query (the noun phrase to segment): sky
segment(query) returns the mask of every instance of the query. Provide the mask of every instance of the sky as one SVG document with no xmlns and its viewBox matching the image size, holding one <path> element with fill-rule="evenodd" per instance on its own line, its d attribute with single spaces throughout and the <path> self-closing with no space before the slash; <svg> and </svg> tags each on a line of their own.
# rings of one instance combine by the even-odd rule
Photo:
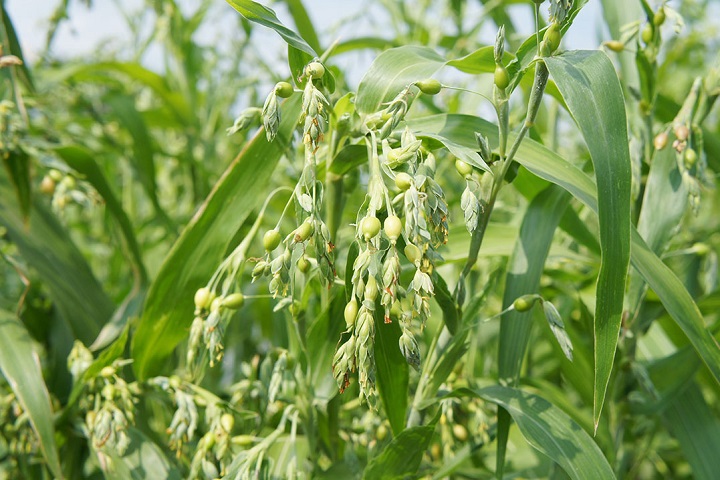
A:
<svg viewBox="0 0 720 480">
<path fill-rule="evenodd" d="M 94 51 L 99 43 L 127 37 L 130 33 L 116 5 L 121 2 L 129 12 L 143 5 L 143 0 L 125 0 L 116 2 L 111 0 L 94 0 L 92 9 L 88 9 L 78 0 L 71 0 L 70 21 L 63 22 L 55 41 L 54 53 L 63 57 L 80 55 Z M 37 59 L 43 49 L 49 19 L 60 0 L 6 0 L 6 6 L 20 38 L 25 56 L 30 63 Z M 318 31 L 331 30 L 346 38 L 361 35 L 363 31 L 370 31 L 372 26 L 358 23 L 356 14 L 365 2 L 354 0 L 305 0 L 304 3 Z M 565 48 L 593 49 L 598 47 L 600 35 L 600 14 L 598 2 L 590 1 L 581 12 L 565 40 Z M 209 42 L 214 40 L 222 41 L 222 28 L 203 32 Z M 292 22 L 287 12 L 277 8 L 278 16 L 283 23 L 292 27 Z M 495 33 L 489 30 L 481 33 L 491 44 Z M 178 0 L 179 4 L 194 4 L 189 0 Z M 532 25 L 529 20 L 517 22 L 522 25 Z M 479 2 L 469 2 L 468 5 L 475 9 Z M 220 6 L 224 4 L 223 0 L 216 0 Z M 267 36 L 268 41 L 276 41 Z M 350 25 L 344 29 L 343 24 Z"/>
</svg>

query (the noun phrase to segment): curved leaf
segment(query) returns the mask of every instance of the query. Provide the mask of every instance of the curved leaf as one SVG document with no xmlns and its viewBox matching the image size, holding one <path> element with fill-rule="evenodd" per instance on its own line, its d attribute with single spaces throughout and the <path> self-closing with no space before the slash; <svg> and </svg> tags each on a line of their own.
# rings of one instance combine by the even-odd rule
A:
<svg viewBox="0 0 720 480">
<path fill-rule="evenodd" d="M 62 474 L 59 457 L 54 435 L 53 414 L 49 394 L 42 375 L 40 361 L 32 346 L 32 341 L 29 334 L 20 320 L 13 314 L 0 309 L 0 369 L 11 387 L 24 411 L 28 414 L 31 424 L 37 435 L 42 452 L 53 475 L 57 478 L 62 478 Z"/>
<path fill-rule="evenodd" d="M 586 142 L 594 165 L 597 188 L 598 210 L 600 231 L 601 263 L 597 283 L 594 327 L 595 361 L 594 418 L 597 427 L 603 406 L 616 351 L 623 309 L 624 294 L 629 264 L 630 250 L 630 232 L 631 172 L 624 100 L 621 87 L 612 63 L 604 53 L 597 51 L 578 51 L 547 58 L 546 64 Z"/>
<path fill-rule="evenodd" d="M 401 335 L 401 330 L 397 321 L 388 324 L 384 323 L 384 316 L 381 308 L 376 308 L 374 317 L 375 321 L 375 349 L 376 379 L 379 392 L 388 420 L 395 435 L 400 434 L 405 427 L 405 422 L 408 400 L 409 368 L 406 360 L 399 348 L 399 339 Z"/>
<path fill-rule="evenodd" d="M 93 274 L 85 259 L 54 215 L 40 202 L 35 201 L 28 225 L 24 222 L 15 203 L 15 197 L 4 176 L 0 176 L 0 224 L 6 228 L 9 238 L 18 248 L 28 266 L 36 270 L 48 290 L 50 297 L 63 317 L 69 324 L 75 336 L 88 345 L 94 340 L 101 328 L 111 317 L 114 309 L 113 305 Z"/>
<path fill-rule="evenodd" d="M 299 35 L 282 24 L 277 17 L 274 11 L 258 3 L 251 0 L 226 0 L 235 10 L 248 20 L 276 31 L 289 45 L 314 57 L 318 56 L 315 50 Z"/>
<path fill-rule="evenodd" d="M 206 283 L 221 260 L 228 244 L 249 214 L 264 197 L 264 189 L 277 163 L 289 144 L 300 113 L 300 96 L 293 96 L 282 105 L 283 117 L 278 134 L 274 142 L 268 143 L 262 128 L 231 164 L 213 189 L 211 193 L 170 251 L 148 293 L 143 314 L 138 324 L 132 345 L 133 368 L 141 380 L 163 370 L 161 362 L 171 354 L 177 344 L 186 336 L 193 317 L 193 293 Z"/>
<path fill-rule="evenodd" d="M 612 469 L 598 446 L 588 434 L 571 418 L 564 412 L 540 396 L 528 393 L 518 389 L 500 386 L 491 386 L 479 390 L 461 389 L 454 391 L 450 396 L 473 396 L 495 403 L 507 411 L 515 421 L 524 437 L 533 447 L 553 460 L 573 479 L 612 479 L 616 478 Z"/>
<path fill-rule="evenodd" d="M 659 298 L 673 319 L 686 335 L 718 383 L 720 383 L 720 346 L 705 326 L 702 316 L 692 298 L 683 284 L 678 278 L 646 244 L 633 226 L 631 230 L 631 262 Z M 596 188 L 590 177 L 575 166 L 544 146 L 530 139 L 525 139 L 518 150 L 515 160 L 536 175 L 560 186 L 597 213 L 598 206 Z M 498 145 L 497 126 L 481 118 L 468 115 L 457 115 L 439 114 L 409 121 L 411 128 L 420 130 L 440 133 L 458 143 L 471 146 L 475 143 L 474 132 L 479 132 L 487 136 L 492 144 Z M 510 139 L 511 143 L 515 135 L 511 133 Z"/>
<path fill-rule="evenodd" d="M 404 88 L 409 84 L 430 77 L 446 64 L 446 60 L 429 47 L 411 46 L 403 46 L 383 51 L 372 63 L 360 82 L 356 99 L 357 110 L 362 113 L 372 113 L 378 111 L 383 103 L 391 100 Z"/>
</svg>

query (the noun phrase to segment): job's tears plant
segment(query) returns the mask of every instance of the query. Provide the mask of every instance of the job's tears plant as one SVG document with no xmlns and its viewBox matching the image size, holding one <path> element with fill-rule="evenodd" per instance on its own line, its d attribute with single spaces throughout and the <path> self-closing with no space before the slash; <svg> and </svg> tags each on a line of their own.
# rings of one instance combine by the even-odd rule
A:
<svg viewBox="0 0 720 480">
<path fill-rule="evenodd" d="M 717 192 L 717 118 L 712 109 L 720 90 L 718 69 L 695 66 L 684 50 L 712 51 L 712 44 L 677 37 L 684 20 L 668 3 L 602 2 L 611 37 L 596 51 L 563 51 L 563 39 L 585 1 L 526 2 L 537 28 L 525 39 L 503 6 L 487 6 L 477 18 L 464 2 L 383 3 L 394 25 L 380 36 L 338 41 L 324 49 L 301 2 L 286 2 L 298 33 L 282 24 L 273 11 L 253 1 L 227 0 L 242 17 L 241 39 L 228 56 L 195 42 L 210 4 L 188 14 L 170 1 L 154 2 L 157 30 L 138 44 L 152 45 L 168 55 L 161 75 L 137 63 L 104 62 L 60 68 L 39 62 L 34 83 L 3 7 L 4 46 L 15 58 L 0 64 L 7 77 L 0 117 L 5 176 L 0 178 L 0 250 L 14 279 L 0 292 L 21 301 L 0 308 L 0 367 L 8 384 L 0 384 L 0 478 L 74 478 L 82 476 L 177 478 L 343 478 L 548 477 L 561 469 L 571 478 L 714 478 L 718 470 L 720 349 L 717 345 Z M 254 52 L 253 23 L 274 29 L 287 44 L 288 70 L 268 63 L 268 51 Z M 359 48 L 380 50 L 355 90 L 335 59 Z M 493 45 L 476 44 L 477 32 L 490 20 L 498 27 Z M 225 111 L 240 98 L 247 107 L 232 122 Z M 242 151 L 229 166 L 217 162 L 238 147 Z"/>
</svg>

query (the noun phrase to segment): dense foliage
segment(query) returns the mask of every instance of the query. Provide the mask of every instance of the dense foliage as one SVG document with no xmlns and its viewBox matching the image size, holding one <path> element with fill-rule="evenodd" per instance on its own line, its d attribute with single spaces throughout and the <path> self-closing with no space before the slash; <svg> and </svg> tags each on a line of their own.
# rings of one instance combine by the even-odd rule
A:
<svg viewBox="0 0 720 480">
<path fill-rule="evenodd" d="M 720 167 L 720 125 L 714 105 L 720 90 L 719 38 L 708 3 L 602 0 L 602 11 L 610 37 L 594 50 L 567 50 L 562 42 L 587 0 L 538 2 L 376 1 L 354 20 L 377 28 L 338 42 L 312 22 L 301 0 L 275 2 L 293 23 L 282 24 L 273 10 L 250 0 L 205 1 L 186 9 L 171 0 L 155 0 L 125 17 L 134 36 L 118 50 L 101 49 L 91 58 L 67 58 L 54 39 L 73 2 L 60 2 L 49 27 L 46 53 L 34 64 L 26 63 L 8 11 L 2 6 L 0 230 L 0 478 L 715 478 L 720 466 L 720 363 L 717 264 L 720 198 L 714 184 Z M 208 44 L 199 32 L 232 16 L 223 44 Z M 271 34 L 283 39 L 283 51 L 270 53 L 261 40 Z M 353 72 L 370 51 L 373 58 L 365 72 Z M 487 27 L 496 33 L 494 42 L 480 41 Z"/>
</svg>

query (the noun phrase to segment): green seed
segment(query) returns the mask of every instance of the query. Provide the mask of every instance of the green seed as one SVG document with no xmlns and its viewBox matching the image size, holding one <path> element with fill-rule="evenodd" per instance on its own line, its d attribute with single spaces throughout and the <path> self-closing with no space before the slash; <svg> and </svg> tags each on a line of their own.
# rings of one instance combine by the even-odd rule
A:
<svg viewBox="0 0 720 480">
<path fill-rule="evenodd" d="M 47 195 L 51 195 L 54 193 L 56 185 L 55 181 L 48 175 L 45 175 L 42 179 L 39 188 L 42 193 Z"/>
<path fill-rule="evenodd" d="M 353 298 L 350 302 L 347 303 L 344 312 L 344 317 L 346 324 L 347 330 L 351 329 L 354 325 L 357 317 L 358 311 L 358 305 L 357 301 Z"/>
<path fill-rule="evenodd" d="M 194 303 L 196 308 L 200 309 L 207 308 L 211 303 L 214 298 L 214 296 L 210 290 L 206 287 L 202 287 L 195 292 L 194 299 Z"/>
<path fill-rule="evenodd" d="M 610 50 L 618 53 L 623 51 L 625 47 L 624 43 L 621 42 L 616 40 L 612 40 L 610 41 L 604 42 L 604 45 Z"/>
<path fill-rule="evenodd" d="M 221 416 L 220 423 L 224 431 L 229 433 L 233 430 L 234 424 L 235 423 L 233 415 L 229 413 L 226 413 Z"/>
<path fill-rule="evenodd" d="M 513 307 L 515 311 L 522 312 L 527 312 L 533 307 L 536 302 L 538 298 L 536 295 L 524 295 L 516 299 L 513 303 Z"/>
<path fill-rule="evenodd" d="M 279 231 L 274 229 L 268 231 L 264 234 L 263 241 L 263 245 L 266 251 L 270 252 L 274 250 L 274 249 L 278 247 L 281 241 L 281 235 Z"/>
<path fill-rule="evenodd" d="M 473 170 L 473 167 L 469 164 L 461 160 L 457 159 L 455 162 L 455 167 L 458 173 L 464 178 L 472 174 Z"/>
<path fill-rule="evenodd" d="M 497 65 L 494 72 L 494 82 L 497 87 L 501 90 L 505 90 L 509 84 L 509 75 L 505 67 L 501 65 Z"/>
<path fill-rule="evenodd" d="M 211 304 L 210 307 L 211 312 L 216 312 L 220 310 L 220 309 L 223 305 L 223 297 L 218 297 L 213 299 Z"/>
<path fill-rule="evenodd" d="M 422 257 L 422 253 L 418 247 L 411 243 L 408 243 L 404 250 L 405 255 L 410 262 L 415 265 L 419 264 Z"/>
<path fill-rule="evenodd" d="M 641 36 L 642 41 L 646 44 L 650 44 L 652 42 L 654 35 L 654 30 L 653 25 L 648 23 L 649 24 L 646 24 L 642 31 Z"/>
<path fill-rule="evenodd" d="M 364 292 L 364 296 L 365 300 L 370 300 L 368 301 L 374 302 L 377 296 L 378 292 L 378 285 L 376 280 L 373 275 L 369 275 L 368 280 L 365 286 Z"/>
<path fill-rule="evenodd" d="M 384 230 L 389 239 L 394 243 L 398 239 L 401 234 L 402 230 L 402 223 L 398 216 L 390 215 L 385 219 L 384 224 Z"/>
<path fill-rule="evenodd" d="M 543 56 L 548 56 L 557 50 L 560 44 L 561 38 L 561 34 L 559 30 L 559 24 L 553 23 L 545 32 L 542 43 L 541 48 L 541 52 Z"/>
<path fill-rule="evenodd" d="M 422 93 L 429 95 L 435 95 L 439 93 L 442 88 L 442 84 L 438 80 L 434 79 L 428 79 L 416 82 L 415 85 L 419 88 Z"/>
<path fill-rule="evenodd" d="M 275 92 L 279 97 L 286 98 L 291 97 L 294 92 L 294 88 L 290 83 L 286 82 L 278 82 L 275 87 Z"/>
<path fill-rule="evenodd" d="M 404 172 L 401 172 L 396 175 L 395 179 L 395 183 L 398 188 L 403 191 L 408 190 L 413 183 L 412 177 L 408 174 Z"/>
<path fill-rule="evenodd" d="M 307 257 L 304 255 L 298 259 L 297 264 L 299 270 L 303 273 L 307 273 L 310 269 L 311 268 L 311 264 Z"/>
<path fill-rule="evenodd" d="M 366 241 L 369 241 L 377 235 L 382 227 L 379 219 L 375 217 L 366 217 L 361 220 L 360 224 L 361 232 Z"/>
<path fill-rule="evenodd" d="M 323 77 L 325 73 L 325 69 L 323 65 L 319 62 L 312 62 L 306 66 L 305 71 L 305 75 L 313 79 L 318 79 Z"/>
<path fill-rule="evenodd" d="M 690 132 L 688 127 L 682 124 L 675 127 L 674 132 L 678 140 L 682 141 L 686 141 L 689 137 Z"/>
<path fill-rule="evenodd" d="M 468 438 L 468 432 L 466 428 L 462 425 L 460 424 L 454 424 L 452 428 L 453 432 L 453 434 L 458 441 L 463 442 L 467 440 Z"/>
<path fill-rule="evenodd" d="M 63 174 L 59 171 L 55 169 L 51 169 L 48 173 L 48 175 L 52 180 L 56 182 L 60 182 L 63 178 Z"/>
<path fill-rule="evenodd" d="M 653 19 L 653 24 L 658 27 L 664 24 L 666 19 L 666 14 L 664 10 L 664 6 L 661 5 L 657 12 L 655 12 Z"/>
<path fill-rule="evenodd" d="M 241 293 L 233 293 L 223 298 L 221 305 L 224 307 L 231 309 L 238 309 L 242 307 L 244 303 L 244 295 Z"/>
<path fill-rule="evenodd" d="M 294 231 L 294 239 L 296 243 L 301 243 L 308 239 L 314 232 L 314 227 L 311 220 L 307 220 Z"/>
<path fill-rule="evenodd" d="M 684 162 L 686 169 L 690 169 L 694 166 L 697 161 L 698 157 L 697 152 L 692 148 L 687 148 L 684 153 Z"/>
</svg>

